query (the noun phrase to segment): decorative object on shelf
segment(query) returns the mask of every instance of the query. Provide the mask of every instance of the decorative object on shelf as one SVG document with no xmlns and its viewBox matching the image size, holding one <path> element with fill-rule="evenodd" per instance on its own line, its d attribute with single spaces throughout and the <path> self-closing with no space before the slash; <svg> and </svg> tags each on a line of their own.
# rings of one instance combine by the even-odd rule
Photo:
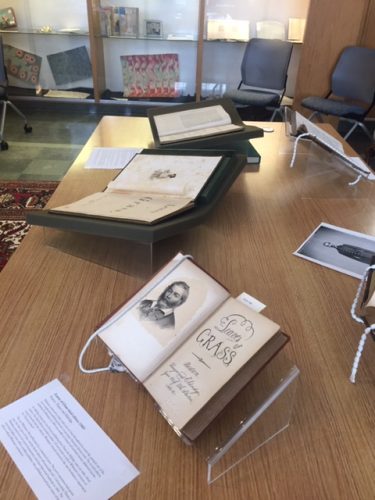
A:
<svg viewBox="0 0 375 500">
<path fill-rule="evenodd" d="M 17 23 L 14 11 L 11 7 L 6 8 L 0 9 L 0 29 L 14 28 L 17 27 Z"/>
<path fill-rule="evenodd" d="M 31 84 L 36 85 L 39 83 L 39 77 L 42 61 L 42 57 L 39 56 L 10 45 L 4 44 L 4 55 L 5 65 L 7 69 L 8 76 L 12 76 L 18 79 Z"/>
<path fill-rule="evenodd" d="M 110 6 L 99 8 L 100 30 L 101 35 L 106 36 L 115 36 L 136 37 L 138 36 L 139 16 L 139 9 L 134 7 Z"/>
<path fill-rule="evenodd" d="M 120 36 L 126 36 L 137 37 L 139 30 L 139 9 L 132 7 L 125 7 L 125 14 L 124 18 L 120 21 Z"/>
<path fill-rule="evenodd" d="M 0 183 L 0 271 L 1 271 L 30 228 L 29 224 L 25 220 L 25 212 L 29 209 L 40 209 L 44 207 L 55 190 L 59 182 L 26 182 L 4 181 Z"/>
<path fill-rule="evenodd" d="M 45 26 L 44 26 L 39 29 L 40 33 L 51 33 L 53 32 L 53 28 L 51 26 L 47 25 Z"/>
<path fill-rule="evenodd" d="M 145 20 L 145 34 L 147 37 L 154 38 L 161 38 L 162 36 L 162 22 L 158 20 Z"/>
<path fill-rule="evenodd" d="M 300 42 L 302 43 L 304 36 L 305 29 L 306 23 L 306 19 L 304 18 L 289 18 L 288 25 L 288 40 L 296 42 Z"/>
<path fill-rule="evenodd" d="M 144 55 L 139 55 L 121 56 L 124 86 L 124 97 L 178 97 L 180 92 L 178 86 L 176 85 L 179 80 L 179 63 L 178 54 L 148 54 Z"/>
<path fill-rule="evenodd" d="M 264 21 L 260 21 L 256 23 L 256 36 L 259 38 L 274 39 L 285 40 L 285 25 L 278 21 L 266 20 Z"/>
<path fill-rule="evenodd" d="M 207 24 L 207 40 L 224 40 L 247 41 L 249 40 L 249 29 L 250 25 L 248 20 L 219 19 L 208 19 Z"/>
<path fill-rule="evenodd" d="M 56 85 L 60 85 L 91 78 L 92 74 L 91 65 L 86 45 L 69 50 L 49 55 L 46 56 L 49 63 Z"/>
<path fill-rule="evenodd" d="M 101 36 L 112 36 L 113 16 L 113 8 L 111 7 L 101 7 L 99 10 L 100 32 Z"/>
</svg>

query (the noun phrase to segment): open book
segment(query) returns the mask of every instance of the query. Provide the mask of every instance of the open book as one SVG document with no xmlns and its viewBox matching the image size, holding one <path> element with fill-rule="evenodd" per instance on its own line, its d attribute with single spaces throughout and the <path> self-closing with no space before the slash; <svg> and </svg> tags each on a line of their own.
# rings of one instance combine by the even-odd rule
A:
<svg viewBox="0 0 375 500">
<path fill-rule="evenodd" d="M 173 108 L 149 108 L 147 112 L 156 148 L 175 148 L 179 145 L 183 148 L 199 147 L 204 148 L 216 145 L 223 146 L 224 143 L 229 150 L 231 141 L 250 139 L 263 136 L 263 130 L 259 127 L 247 125 L 242 121 L 231 99 L 227 98 L 203 101 L 197 103 L 190 103 L 173 106 Z"/>
<path fill-rule="evenodd" d="M 104 191 L 95 193 L 77 201 L 69 204 L 50 209 L 50 213 L 77 215 L 152 224 L 175 214 L 193 207 L 198 197 L 215 171 L 221 164 L 223 157 L 216 154 L 201 156 L 197 155 L 149 154 L 146 151 L 135 156 L 115 179 L 109 183 Z"/>
<path fill-rule="evenodd" d="M 252 309 L 245 302 L 231 297 L 228 290 L 192 261 L 191 257 L 178 254 L 138 292 L 105 321 L 96 332 L 111 352 L 146 389 L 155 400 L 162 413 L 178 434 L 194 440 L 229 402 L 284 345 L 289 338 L 280 331 L 279 325 Z"/>
<path fill-rule="evenodd" d="M 173 112 L 155 116 L 155 123 L 158 131 L 159 137 L 161 143 L 170 143 L 198 137 L 221 134 L 243 129 L 243 127 L 232 123 L 230 115 L 224 109 L 221 105 L 217 105 L 206 108 L 198 108 L 182 111 L 178 113 Z"/>
</svg>

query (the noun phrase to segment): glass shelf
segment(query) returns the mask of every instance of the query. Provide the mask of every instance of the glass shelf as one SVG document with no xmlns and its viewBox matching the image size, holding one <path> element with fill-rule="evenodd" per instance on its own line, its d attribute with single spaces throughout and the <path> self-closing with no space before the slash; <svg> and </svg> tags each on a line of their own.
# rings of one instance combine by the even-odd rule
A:
<svg viewBox="0 0 375 500">
<path fill-rule="evenodd" d="M 88 36 L 89 32 L 84 30 L 66 29 L 47 31 L 43 30 L 43 28 L 23 28 L 21 29 L 12 29 L 0 30 L 0 33 L 5 34 L 36 35 L 48 35 L 69 36 Z"/>
<path fill-rule="evenodd" d="M 167 36 L 161 37 L 140 36 L 112 35 L 96 35 L 97 37 L 105 39 L 121 39 L 136 40 L 140 40 L 152 42 L 156 41 L 181 42 L 197 42 L 197 38 L 188 38 L 180 37 L 182 38 L 175 37 L 171 38 Z"/>
</svg>

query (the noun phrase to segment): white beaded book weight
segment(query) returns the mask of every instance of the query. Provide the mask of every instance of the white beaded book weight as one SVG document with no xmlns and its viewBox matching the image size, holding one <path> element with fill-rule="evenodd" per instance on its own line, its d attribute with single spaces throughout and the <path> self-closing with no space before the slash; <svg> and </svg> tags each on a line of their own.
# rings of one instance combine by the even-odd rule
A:
<svg viewBox="0 0 375 500">
<path fill-rule="evenodd" d="M 351 314 L 354 320 L 364 325 L 365 327 L 360 339 L 356 354 L 353 363 L 350 378 L 351 383 L 355 383 L 357 373 L 364 346 L 369 334 L 373 335 L 375 341 L 375 259 L 375 255 L 371 264 L 366 270 L 363 276 L 351 308 Z"/>
</svg>

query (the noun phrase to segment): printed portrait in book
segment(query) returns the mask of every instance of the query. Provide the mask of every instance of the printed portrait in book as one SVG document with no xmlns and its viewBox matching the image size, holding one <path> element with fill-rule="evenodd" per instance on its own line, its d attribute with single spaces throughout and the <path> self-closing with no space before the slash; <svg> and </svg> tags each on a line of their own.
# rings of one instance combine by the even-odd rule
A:
<svg viewBox="0 0 375 500">
<path fill-rule="evenodd" d="M 183 281 L 177 281 L 169 285 L 156 300 L 146 299 L 141 301 L 138 308 L 141 321 L 152 321 L 157 326 L 164 328 L 175 329 L 175 315 L 174 310 L 178 307 L 185 303 L 189 295 L 189 286 Z"/>
<path fill-rule="evenodd" d="M 162 283 L 157 287 L 135 307 L 132 313 L 140 323 L 154 338 L 160 345 L 165 346 L 184 329 L 200 309 L 200 305 L 205 302 L 207 291 L 205 286 L 191 276 L 186 275 L 182 276 L 172 276 L 169 280 Z"/>
</svg>

